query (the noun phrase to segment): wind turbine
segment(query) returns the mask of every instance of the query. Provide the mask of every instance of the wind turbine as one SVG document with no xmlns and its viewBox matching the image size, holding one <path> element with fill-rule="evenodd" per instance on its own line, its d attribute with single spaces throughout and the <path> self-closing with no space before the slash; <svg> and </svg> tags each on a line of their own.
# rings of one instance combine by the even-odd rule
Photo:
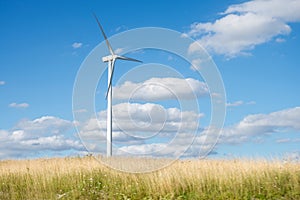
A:
<svg viewBox="0 0 300 200">
<path fill-rule="evenodd" d="M 108 86 L 106 94 L 107 106 L 107 152 L 107 157 L 111 157 L 112 155 L 112 80 L 115 66 L 115 62 L 117 59 L 138 62 L 143 62 L 132 58 L 122 56 L 115 54 L 108 40 L 100 23 L 96 15 L 94 13 L 94 16 L 96 20 L 104 38 L 107 46 L 110 53 L 110 55 L 103 57 L 102 56 L 102 61 L 108 63 Z"/>
</svg>

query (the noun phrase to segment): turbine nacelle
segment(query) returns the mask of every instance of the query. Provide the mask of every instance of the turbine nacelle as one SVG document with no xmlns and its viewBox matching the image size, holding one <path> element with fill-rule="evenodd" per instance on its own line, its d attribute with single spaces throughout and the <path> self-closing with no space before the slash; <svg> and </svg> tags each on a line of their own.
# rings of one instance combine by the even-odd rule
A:
<svg viewBox="0 0 300 200">
<path fill-rule="evenodd" d="M 109 56 L 102 57 L 102 61 L 105 62 L 113 61 L 114 60 L 118 58 L 118 56 L 116 55 L 107 55 Z"/>
</svg>

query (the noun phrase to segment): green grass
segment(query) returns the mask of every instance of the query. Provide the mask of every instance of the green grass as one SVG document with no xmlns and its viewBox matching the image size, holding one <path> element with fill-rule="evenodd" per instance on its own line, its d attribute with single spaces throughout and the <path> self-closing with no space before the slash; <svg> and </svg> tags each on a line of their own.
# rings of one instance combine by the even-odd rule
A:
<svg viewBox="0 0 300 200">
<path fill-rule="evenodd" d="M 277 161 L 270 162 L 261 160 L 195 160 L 177 161 L 170 166 L 155 172 L 142 174 L 132 174 L 113 170 L 98 162 L 93 157 L 87 157 L 83 158 L 63 158 L 28 160 L 18 161 L 0 161 L 0 199 L 300 199 L 300 165 L 296 163 L 284 163 Z M 140 159 L 135 159 L 135 165 L 144 165 L 146 160 Z M 154 160 L 151 162 L 158 162 L 158 160 Z M 116 157 L 115 162 L 119 162 Z M 133 162 L 129 158 L 128 162 Z"/>
</svg>

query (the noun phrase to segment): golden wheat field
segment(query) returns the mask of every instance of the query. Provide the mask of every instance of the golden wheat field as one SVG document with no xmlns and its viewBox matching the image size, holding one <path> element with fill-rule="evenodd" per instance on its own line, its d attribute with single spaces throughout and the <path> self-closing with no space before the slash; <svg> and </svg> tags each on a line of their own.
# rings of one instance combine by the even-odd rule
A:
<svg viewBox="0 0 300 200">
<path fill-rule="evenodd" d="M 291 162 L 256 160 L 178 160 L 171 165 L 160 170 L 147 173 L 127 173 L 112 169 L 104 165 L 93 157 L 58 158 L 26 160 L 10 160 L 0 161 L 0 199 L 300 199 L 300 164 Z M 114 158 L 112 162 L 121 163 L 128 163 L 127 167 L 132 166 L 136 167 L 148 165 L 159 162 L 164 162 L 164 159 L 144 159 Z"/>
</svg>

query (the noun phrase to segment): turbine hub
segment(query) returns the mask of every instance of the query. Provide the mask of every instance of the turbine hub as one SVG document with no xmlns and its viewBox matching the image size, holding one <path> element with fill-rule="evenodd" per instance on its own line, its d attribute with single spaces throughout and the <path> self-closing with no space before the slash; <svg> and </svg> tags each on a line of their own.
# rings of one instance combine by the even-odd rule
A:
<svg viewBox="0 0 300 200">
<path fill-rule="evenodd" d="M 113 60 L 117 58 L 117 55 L 107 55 L 109 56 L 102 57 L 102 61 L 105 62 L 113 61 Z"/>
</svg>

